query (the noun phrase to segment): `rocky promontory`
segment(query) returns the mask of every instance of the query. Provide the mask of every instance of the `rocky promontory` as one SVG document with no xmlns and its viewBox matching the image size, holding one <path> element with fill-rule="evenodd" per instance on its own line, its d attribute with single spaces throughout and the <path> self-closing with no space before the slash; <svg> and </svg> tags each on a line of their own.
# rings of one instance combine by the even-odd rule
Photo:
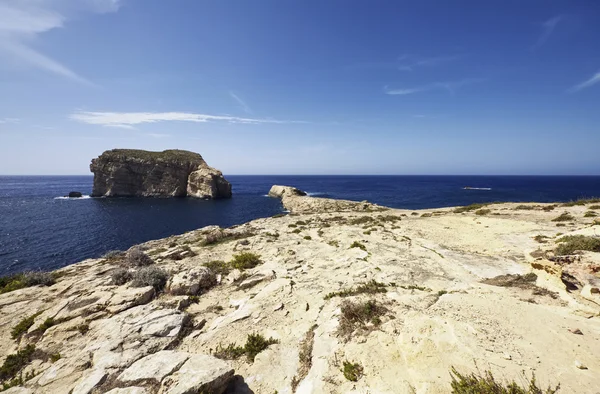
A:
<svg viewBox="0 0 600 394">
<path fill-rule="evenodd" d="M 215 199 L 231 197 L 231 184 L 223 177 L 222 172 L 209 166 L 199 154 L 182 150 L 167 150 L 160 152 L 126 149 L 114 149 L 105 152 L 97 158 L 92 160 L 90 169 L 94 174 L 93 197 L 183 197 L 187 196 L 199 198 Z"/>
<path fill-rule="evenodd" d="M 549 394 L 560 383 L 559 393 L 597 393 L 600 381 L 600 200 L 550 204 L 495 203 L 418 211 L 386 208 L 367 203 L 314 198 L 288 187 L 273 188 L 273 195 L 287 201 L 292 212 L 227 228 L 212 226 L 154 241 L 60 269 L 49 276 L 31 273 L 0 282 L 0 380 L 10 394 L 162 394 L 223 393 L 236 394 L 405 393 L 428 394 L 502 392 Z M 495 386 L 511 382 L 526 389 L 501 391 Z"/>
</svg>

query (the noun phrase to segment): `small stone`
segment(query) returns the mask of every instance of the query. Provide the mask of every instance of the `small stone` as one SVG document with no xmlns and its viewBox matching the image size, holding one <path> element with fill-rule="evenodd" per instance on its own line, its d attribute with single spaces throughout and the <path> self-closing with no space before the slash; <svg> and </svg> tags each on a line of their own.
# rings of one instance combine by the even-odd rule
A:
<svg viewBox="0 0 600 394">
<path fill-rule="evenodd" d="M 574 334 L 579 335 L 583 335 L 583 332 L 579 329 L 570 329 L 569 331 Z"/>
<path fill-rule="evenodd" d="M 589 369 L 587 367 L 583 364 L 578 360 L 576 360 L 575 363 L 576 368 L 583 370 Z"/>
<path fill-rule="evenodd" d="M 503 353 L 503 358 L 506 360 L 510 360 L 512 359 L 511 355 L 507 353 Z"/>
<path fill-rule="evenodd" d="M 280 304 L 275 305 L 273 309 L 273 311 L 278 311 L 283 309 L 284 308 L 284 304 L 282 303 L 278 303 Z"/>
</svg>

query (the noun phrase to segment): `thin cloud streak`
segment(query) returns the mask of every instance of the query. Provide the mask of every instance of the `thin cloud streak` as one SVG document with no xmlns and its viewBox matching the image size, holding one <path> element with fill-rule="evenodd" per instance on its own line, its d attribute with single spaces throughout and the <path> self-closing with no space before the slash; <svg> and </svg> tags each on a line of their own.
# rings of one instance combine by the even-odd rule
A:
<svg viewBox="0 0 600 394">
<path fill-rule="evenodd" d="M 541 34 L 533 48 L 538 48 L 545 44 L 552 34 L 556 28 L 558 24 L 562 21 L 563 17 L 559 15 L 548 20 L 542 23 L 542 30 Z"/>
<path fill-rule="evenodd" d="M 570 89 L 569 88 L 568 92 L 573 93 L 592 86 L 598 83 L 600 83 L 600 71 L 587 80 L 579 84 L 574 86 Z"/>
<path fill-rule="evenodd" d="M 87 124 L 104 126 L 109 127 L 132 128 L 136 125 L 151 123 L 175 121 L 180 122 L 192 122 L 197 123 L 220 122 L 234 124 L 293 124 L 295 123 L 304 124 L 309 122 L 300 121 L 280 120 L 268 118 L 264 119 L 248 118 L 231 116 L 202 114 L 181 112 L 161 112 L 157 113 L 147 112 L 89 112 L 83 111 L 72 114 L 68 117 L 72 120 Z"/>
<path fill-rule="evenodd" d="M 63 13 L 71 9 L 81 12 L 90 12 L 97 13 L 116 12 L 120 5 L 120 0 L 83 0 L 71 3 L 46 0 L 27 1 L 21 0 L 4 0 L 0 6 L 0 55 L 9 56 L 19 61 L 37 68 L 72 80 L 87 85 L 94 85 L 64 65 L 37 51 L 30 46 L 29 42 L 50 31 L 56 29 L 63 28 L 67 18 Z"/>
<path fill-rule="evenodd" d="M 230 91 L 229 94 L 240 106 L 244 111 L 245 112 L 249 114 L 252 114 L 253 112 L 247 104 L 238 96 L 233 92 Z"/>
<path fill-rule="evenodd" d="M 456 89 L 468 85 L 485 81 L 485 79 L 481 78 L 467 78 L 459 81 L 441 82 L 434 83 L 418 87 L 408 88 L 390 89 L 386 87 L 384 89 L 385 94 L 392 95 L 408 95 L 423 92 L 437 90 L 447 90 L 449 93 L 454 94 Z"/>
<path fill-rule="evenodd" d="M 406 54 L 398 58 L 399 63 L 398 68 L 399 71 L 412 71 L 416 68 L 423 67 L 428 67 L 435 66 L 458 59 L 459 57 L 458 55 L 444 56 L 432 57 L 426 58 L 418 56 Z"/>
</svg>

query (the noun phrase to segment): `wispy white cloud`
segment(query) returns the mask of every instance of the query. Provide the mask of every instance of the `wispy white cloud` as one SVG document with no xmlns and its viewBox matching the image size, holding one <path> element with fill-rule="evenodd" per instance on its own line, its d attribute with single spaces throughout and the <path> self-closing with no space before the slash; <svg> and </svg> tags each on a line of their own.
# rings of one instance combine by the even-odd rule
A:
<svg viewBox="0 0 600 394">
<path fill-rule="evenodd" d="M 415 55 L 406 54 L 402 55 L 398 58 L 398 64 L 397 68 L 401 71 L 412 71 L 417 68 L 422 67 L 428 67 L 435 66 L 455 60 L 461 56 L 455 55 L 444 56 L 430 57 L 423 57 Z"/>
<path fill-rule="evenodd" d="M 481 82 L 486 80 L 482 78 L 468 78 L 463 80 L 444 82 L 438 82 L 417 87 L 408 88 L 390 89 L 387 87 L 384 88 L 384 92 L 389 95 L 408 95 L 423 92 L 437 90 L 446 90 L 453 95 L 457 89 L 464 86 Z"/>
<path fill-rule="evenodd" d="M 167 122 L 171 121 L 203 123 L 210 122 L 218 122 L 240 124 L 279 124 L 302 123 L 309 123 L 302 121 L 281 120 L 266 118 L 249 118 L 224 115 L 212 115 L 181 112 L 120 112 L 87 112 L 83 111 L 70 114 L 70 119 L 87 124 L 98 125 L 110 127 L 133 128 L 133 125 L 138 125 L 148 123 Z"/>
<path fill-rule="evenodd" d="M 541 32 L 537 42 L 536 43 L 533 48 L 538 48 L 545 44 L 552 34 L 556 28 L 559 23 L 563 20 L 563 16 L 559 15 L 549 19 L 541 24 Z"/>
<path fill-rule="evenodd" d="M 154 138 L 167 138 L 172 136 L 170 134 L 154 133 L 150 133 L 146 135 L 153 137 Z"/>
<path fill-rule="evenodd" d="M 579 84 L 574 86 L 567 91 L 573 93 L 592 86 L 598 83 L 600 83 L 600 71 L 587 80 Z"/>
<path fill-rule="evenodd" d="M 240 106 L 246 113 L 251 114 L 253 113 L 249 106 L 248 106 L 244 100 L 243 100 L 237 95 L 234 92 L 230 91 L 229 94 Z"/>
<path fill-rule="evenodd" d="M 4 118 L 0 118 L 0 124 L 15 124 L 20 123 L 20 119 L 18 118 L 13 118 L 8 117 Z"/>
<path fill-rule="evenodd" d="M 32 47 L 31 43 L 45 33 L 55 29 L 63 28 L 68 18 L 67 15 L 73 15 L 86 12 L 103 13 L 117 11 L 120 5 L 120 0 L 81 0 L 70 2 L 59 0 L 1 0 L 0 5 L 0 56 L 6 56 L 17 61 L 60 76 L 65 77 L 80 83 L 91 85 L 91 83 L 61 63 L 39 52 Z"/>
</svg>

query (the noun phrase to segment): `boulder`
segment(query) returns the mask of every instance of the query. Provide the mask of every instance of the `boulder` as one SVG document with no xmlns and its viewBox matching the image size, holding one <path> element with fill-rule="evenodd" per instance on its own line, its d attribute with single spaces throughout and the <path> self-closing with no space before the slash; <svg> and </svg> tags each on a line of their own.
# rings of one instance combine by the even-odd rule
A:
<svg viewBox="0 0 600 394">
<path fill-rule="evenodd" d="M 234 374 L 234 370 L 224 361 L 208 355 L 191 355 L 189 359 L 180 367 L 178 371 L 169 376 L 163 381 L 163 385 L 158 393 L 165 394 L 211 393 L 221 394 L 226 388 L 229 381 Z"/>
<path fill-rule="evenodd" d="M 69 192 L 68 197 L 71 198 L 81 198 L 83 196 L 81 192 L 73 191 L 71 192 Z"/>
<path fill-rule="evenodd" d="M 277 185 L 273 185 L 270 190 L 268 194 L 271 197 L 278 198 L 282 198 L 285 196 L 305 196 L 308 194 L 301 190 L 294 187 Z"/>
<path fill-rule="evenodd" d="M 119 197 L 182 197 L 189 196 L 203 198 L 231 198 L 231 186 L 220 171 L 208 166 L 200 154 L 182 150 L 168 150 L 161 152 L 153 152 L 141 150 L 119 149 L 113 149 L 105 152 L 91 162 L 90 169 L 94 174 L 94 179 L 92 196 Z"/>
<path fill-rule="evenodd" d="M 174 295 L 197 295 L 201 290 L 210 288 L 216 284 L 216 278 L 213 272 L 209 269 L 205 267 L 197 267 L 189 270 L 177 273 L 170 280 L 168 286 L 168 291 Z"/>
</svg>

